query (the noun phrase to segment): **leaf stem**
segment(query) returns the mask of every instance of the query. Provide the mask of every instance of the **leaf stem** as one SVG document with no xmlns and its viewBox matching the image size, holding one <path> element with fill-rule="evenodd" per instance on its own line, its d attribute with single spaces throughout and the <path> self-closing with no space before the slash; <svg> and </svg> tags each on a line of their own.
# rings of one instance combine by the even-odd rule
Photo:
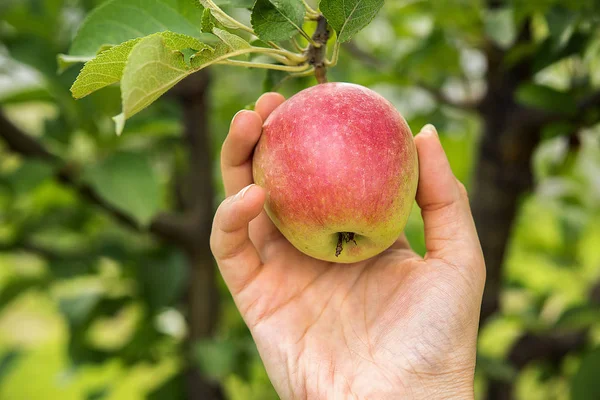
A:
<svg viewBox="0 0 600 400">
<path fill-rule="evenodd" d="M 285 77 L 278 83 L 271 88 L 272 91 L 278 91 L 278 90 L 283 84 L 285 82 L 290 79 L 299 78 L 309 76 L 313 74 L 314 72 L 314 67 L 311 67 L 307 70 L 302 72 L 290 73 Z"/>
<path fill-rule="evenodd" d="M 200 3 L 205 2 L 207 7 L 213 12 L 219 15 L 223 19 L 230 23 L 232 26 L 245 31 L 255 36 L 253 29 L 243 24 L 227 14 L 217 5 L 211 0 L 202 0 Z"/>
<path fill-rule="evenodd" d="M 317 22 L 317 27 L 311 39 L 319 45 L 310 44 L 306 53 L 310 65 L 314 66 L 315 77 L 317 78 L 318 83 L 327 83 L 326 68 L 327 68 L 326 61 L 327 43 L 329 39 L 330 35 L 329 27 L 326 19 L 322 16 L 320 16 Z"/>
<path fill-rule="evenodd" d="M 289 76 L 292 78 L 296 78 L 309 76 L 313 74 L 315 69 L 312 65 L 308 70 L 302 72 L 292 73 Z"/>
<path fill-rule="evenodd" d="M 278 57 L 273 57 L 281 61 L 279 58 L 280 57 L 286 58 L 293 65 L 298 65 L 304 63 L 307 59 L 306 55 L 295 53 L 285 49 L 273 49 L 261 47 L 252 46 L 253 52 L 258 53 L 267 54 L 271 56 L 280 56 Z"/>
<path fill-rule="evenodd" d="M 327 67 L 332 67 L 336 66 L 338 61 L 341 43 L 340 42 L 336 40 L 335 44 L 334 45 L 332 57 L 331 61 L 326 61 L 325 63 Z"/>
<path fill-rule="evenodd" d="M 266 55 L 279 62 L 283 64 L 292 66 L 299 65 L 299 63 L 289 60 L 287 57 L 276 54 L 268 53 L 263 53 Z"/>
<path fill-rule="evenodd" d="M 315 42 L 301 27 L 298 31 L 311 45 L 317 48 L 321 47 L 321 44 Z"/>
<path fill-rule="evenodd" d="M 307 13 L 310 19 L 313 20 L 317 19 L 318 18 L 320 14 L 309 5 L 306 0 L 302 0 L 302 2 L 307 11 Z"/>
<path fill-rule="evenodd" d="M 297 51 L 304 53 L 306 50 L 306 49 L 301 47 L 301 46 L 298 42 L 295 36 L 291 39 L 292 44 Z"/>
<path fill-rule="evenodd" d="M 310 67 L 306 64 L 293 66 L 282 65 L 263 63 L 259 63 L 227 59 L 222 61 L 217 62 L 216 64 L 237 66 L 246 67 L 277 70 L 291 72 L 304 72 Z"/>
</svg>

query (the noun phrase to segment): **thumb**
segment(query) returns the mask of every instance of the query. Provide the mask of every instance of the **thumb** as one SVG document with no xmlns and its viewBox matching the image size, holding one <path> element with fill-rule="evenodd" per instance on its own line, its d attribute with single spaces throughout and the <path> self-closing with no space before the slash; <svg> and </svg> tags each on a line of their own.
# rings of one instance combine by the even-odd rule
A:
<svg viewBox="0 0 600 400">
<path fill-rule="evenodd" d="M 249 223 L 261 213 L 265 198 L 265 192 L 259 187 L 253 184 L 244 188 L 237 194 L 226 199 L 219 207 L 215 215 L 211 236 L 211 249 L 226 283 L 233 295 L 236 295 L 243 290 L 262 267 L 262 263 L 258 253 L 248 234 Z"/>
<path fill-rule="evenodd" d="M 432 125 L 426 125 L 415 138 L 419 161 L 419 181 L 416 200 L 421 210 L 424 223 L 427 258 L 439 259 L 455 266 L 474 268 L 474 273 L 485 275 L 485 270 L 481 248 L 470 209 L 466 188 L 455 178 L 436 131 Z"/>
</svg>

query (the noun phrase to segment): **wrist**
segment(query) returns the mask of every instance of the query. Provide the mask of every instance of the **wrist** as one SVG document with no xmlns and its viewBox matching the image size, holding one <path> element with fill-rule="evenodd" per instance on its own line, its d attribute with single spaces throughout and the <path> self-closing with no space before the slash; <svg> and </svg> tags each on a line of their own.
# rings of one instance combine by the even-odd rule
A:
<svg viewBox="0 0 600 400">
<path fill-rule="evenodd" d="M 406 390 L 402 398 L 414 400 L 436 399 L 437 400 L 474 400 L 474 380 L 473 373 L 453 373 L 451 374 L 437 374 L 430 376 L 420 377 L 416 377 L 411 380 L 407 380 Z M 399 398 L 398 396 L 393 398 Z"/>
<path fill-rule="evenodd" d="M 365 379 L 358 377 L 351 379 L 334 373 L 332 381 L 327 381 L 313 387 L 316 391 L 308 390 L 295 397 L 306 398 L 311 400 L 332 399 L 364 399 L 395 400 L 399 399 L 408 400 L 474 400 L 474 369 L 472 367 L 464 370 L 451 372 L 425 372 L 421 373 L 409 372 L 395 377 L 389 374 L 383 374 Z M 305 389 L 312 386 L 308 384 Z"/>
<path fill-rule="evenodd" d="M 442 400 L 474 400 L 474 386 L 475 356 L 470 352 L 466 354 L 461 353 L 446 354 L 447 359 L 415 358 L 410 363 L 410 368 L 397 369 L 398 376 L 394 381 L 400 383 L 394 392 L 384 399 L 394 399 L 427 400 L 431 399 Z"/>
</svg>

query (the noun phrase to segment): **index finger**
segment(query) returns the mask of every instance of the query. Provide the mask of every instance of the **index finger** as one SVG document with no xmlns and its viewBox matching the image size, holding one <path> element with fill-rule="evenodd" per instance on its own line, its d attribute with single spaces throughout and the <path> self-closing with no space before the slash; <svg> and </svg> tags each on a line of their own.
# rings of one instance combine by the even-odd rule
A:
<svg viewBox="0 0 600 400">
<path fill-rule="evenodd" d="M 286 99 L 278 93 L 266 93 L 259 98 L 256 104 L 255 111 L 243 110 L 237 113 L 234 117 L 232 121 L 229 133 L 222 146 L 221 159 L 221 167 L 226 196 L 232 195 L 253 182 L 252 173 L 252 154 L 261 134 L 263 121 L 267 118 L 270 113 Z"/>
</svg>

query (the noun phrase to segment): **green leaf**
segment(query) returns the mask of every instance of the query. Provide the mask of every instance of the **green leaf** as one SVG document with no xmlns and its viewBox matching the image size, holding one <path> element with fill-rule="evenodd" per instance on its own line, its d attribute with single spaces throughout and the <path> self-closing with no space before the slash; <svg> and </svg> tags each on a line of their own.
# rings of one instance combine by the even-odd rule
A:
<svg viewBox="0 0 600 400">
<path fill-rule="evenodd" d="M 267 70 L 265 78 L 263 82 L 263 87 L 262 91 L 265 92 L 276 91 L 286 80 L 290 78 L 290 74 L 284 71 L 272 70 Z"/>
<path fill-rule="evenodd" d="M 165 43 L 168 48 L 172 50 L 193 49 L 199 51 L 209 46 L 196 38 L 183 34 L 176 33 L 167 31 L 156 34 L 163 38 Z"/>
<path fill-rule="evenodd" d="M 250 49 L 252 47 L 247 41 L 240 37 L 227 31 L 218 28 L 214 28 L 213 33 L 220 39 L 222 43 L 215 48 L 215 54 L 225 54 L 234 51 L 246 49 Z"/>
<path fill-rule="evenodd" d="M 561 92 L 547 86 L 531 83 L 527 83 L 520 86 L 516 92 L 516 100 L 521 104 L 540 109 L 565 115 L 571 115 L 577 111 L 577 104 L 573 96 L 569 93 Z"/>
<path fill-rule="evenodd" d="M 194 353 L 199 369 L 207 376 L 217 379 L 222 379 L 231 374 L 235 369 L 238 363 L 237 357 L 239 352 L 234 343 L 224 341 L 208 340 L 197 341 L 194 346 Z"/>
<path fill-rule="evenodd" d="M 563 120 L 546 124 L 542 129 L 542 140 L 548 140 L 560 136 L 569 135 L 572 133 L 577 131 L 577 127 L 573 123 L 568 121 Z"/>
<path fill-rule="evenodd" d="M 422 39 L 418 45 L 411 51 L 407 53 L 395 63 L 396 75 L 415 81 L 421 82 L 434 87 L 441 86 L 449 74 L 460 74 L 462 70 L 460 64 L 460 56 L 458 51 L 455 46 L 450 41 L 445 33 L 438 29 L 434 29 L 427 38 Z M 440 64 L 444 66 L 443 70 L 439 68 Z"/>
<path fill-rule="evenodd" d="M 132 153 L 115 153 L 98 164 L 91 167 L 84 175 L 84 179 L 91 184 L 101 197 L 117 208 L 130 215 L 142 226 L 147 226 L 159 210 L 160 206 L 160 186 L 146 157 L 140 154 Z"/>
<path fill-rule="evenodd" d="M 557 5 L 557 6 L 551 8 L 546 17 L 550 35 L 553 45 L 553 50 L 557 51 L 563 48 L 567 44 L 574 32 L 576 24 L 578 20 L 578 15 L 564 6 Z"/>
<path fill-rule="evenodd" d="M 132 39 L 142 37 L 164 31 L 170 31 L 198 38 L 201 33 L 199 29 L 175 9 L 164 2 L 157 0 L 110 0 L 98 7 L 87 16 L 74 39 L 68 54 L 84 60 L 94 57 L 100 48 L 107 45 L 117 45 Z"/>
<path fill-rule="evenodd" d="M 25 278 L 17 278 L 9 280 L 7 283 L 4 283 L 0 292 L 0 309 L 4 308 L 15 299 L 29 290 L 43 290 L 47 282 L 44 278 L 34 277 L 29 277 Z"/>
<path fill-rule="evenodd" d="M 147 394 L 146 400 L 186 400 L 187 398 L 184 388 L 186 387 L 186 382 L 185 378 L 188 378 L 182 373 L 175 375 Z"/>
<path fill-rule="evenodd" d="M 184 286 L 187 276 L 186 260 L 181 253 L 172 253 L 166 257 L 156 258 L 147 263 L 143 263 L 139 268 L 138 279 L 140 283 L 143 295 L 151 309 L 155 311 L 173 304 L 179 297 Z"/>
<path fill-rule="evenodd" d="M 13 189 L 16 193 L 29 193 L 45 181 L 51 178 L 54 173 L 53 167 L 49 164 L 38 160 L 31 160 L 26 162 L 10 175 L 9 181 Z"/>
<path fill-rule="evenodd" d="M 49 262 L 48 267 L 51 273 L 54 278 L 72 278 L 80 275 L 93 274 L 95 266 L 93 257 L 86 257 L 81 259 L 54 259 Z"/>
<path fill-rule="evenodd" d="M 203 14 L 203 8 L 200 3 L 196 0 L 159 0 L 177 11 L 177 13 L 183 16 L 195 26 L 199 26 L 201 22 L 202 12 Z"/>
<path fill-rule="evenodd" d="M 245 8 L 249 9 L 253 7 L 255 0 L 215 0 L 215 4 L 219 5 L 220 6 L 227 6 L 235 8 Z"/>
<path fill-rule="evenodd" d="M 233 56 L 245 54 L 251 47 L 248 42 L 238 36 L 214 27 L 213 33 L 222 41 L 213 49 L 207 47 L 192 56 L 187 64 L 182 52 L 170 50 L 160 35 L 148 36 L 135 45 L 131 52 L 124 70 L 121 84 L 122 98 L 122 113 L 114 118 L 117 126 L 117 133 L 122 132 L 125 120 L 149 105 L 177 83 L 189 75 L 214 63 Z"/>
<path fill-rule="evenodd" d="M 86 395 L 86 396 L 85 400 L 101 400 L 107 398 L 111 392 L 110 387 L 106 386 L 98 388 L 89 391 Z"/>
<path fill-rule="evenodd" d="M 4 353 L 0 359 L 0 384 L 4 378 L 9 375 L 9 374 L 17 364 L 19 360 L 23 354 L 22 350 L 13 349 Z"/>
<path fill-rule="evenodd" d="M 347 0 L 343 1 L 335 0 L 322 0 L 320 4 L 320 9 L 328 22 L 336 32 L 340 42 L 345 42 L 349 40 L 358 32 L 368 25 L 374 18 L 384 3 L 384 0 Z"/>
<path fill-rule="evenodd" d="M 600 348 L 597 348 L 584 356 L 581 362 L 579 369 L 573 378 L 571 385 L 571 400 L 597 400 L 600 396 L 600 381 L 598 378 L 598 371 L 600 371 Z"/>
<path fill-rule="evenodd" d="M 77 296 L 65 298 L 61 298 L 59 301 L 59 308 L 72 326 L 79 326 L 85 322 L 92 311 L 100 301 L 100 295 L 97 293 L 88 293 Z"/>
<path fill-rule="evenodd" d="M 141 38 L 137 38 L 105 50 L 96 57 L 85 64 L 79 75 L 71 88 L 71 92 L 75 98 L 81 98 L 95 91 L 114 83 L 120 81 L 128 58 L 131 51 L 136 44 L 140 42 Z M 163 32 L 155 34 L 164 39 L 165 44 L 169 49 L 181 51 L 185 49 L 192 49 L 196 52 L 209 47 L 195 38 L 190 36 L 169 32 Z"/>
<path fill-rule="evenodd" d="M 261 39 L 267 41 L 278 41 L 290 39 L 302 29 L 306 9 L 300 0 L 257 0 L 252 10 L 251 23 L 257 36 Z"/>
<path fill-rule="evenodd" d="M 14 91 L 3 91 L 0 95 L 0 105 L 4 106 L 14 104 L 33 102 L 49 102 L 54 100 L 54 99 L 47 89 L 40 87 L 35 86 L 31 87 L 24 87 L 22 88 L 16 87 Z M 14 80 L 10 84 L 16 86 L 17 86 Z"/>
<path fill-rule="evenodd" d="M 492 39 L 496 44 L 502 48 L 509 48 L 516 38 L 516 28 L 515 26 L 513 9 L 508 7 L 504 8 L 486 10 L 484 18 L 485 30 L 488 37 Z"/>
<path fill-rule="evenodd" d="M 600 306 L 589 304 L 585 305 L 579 306 L 566 310 L 560 317 L 556 323 L 556 327 L 560 329 L 565 329 L 574 330 L 588 328 L 593 325 L 600 323 Z"/>
<path fill-rule="evenodd" d="M 124 70 L 121 84 L 122 100 L 122 113 L 115 118 L 118 134 L 122 130 L 124 121 L 152 103 L 173 86 L 194 71 L 186 64 L 183 54 L 169 49 L 162 37 L 153 35 L 142 39 L 132 50 Z"/>
<path fill-rule="evenodd" d="M 110 48 L 102 52 L 97 56 L 85 64 L 70 90 L 74 98 L 79 99 L 95 91 L 114 83 L 120 81 L 127 59 L 132 49 L 141 39 L 136 38 Z"/>
<path fill-rule="evenodd" d="M 518 374 L 517 370 L 505 360 L 489 357 L 481 355 L 477 355 L 477 367 L 485 373 L 486 377 L 491 378 L 495 380 L 505 382 L 509 382 L 513 381 Z"/>
<path fill-rule="evenodd" d="M 537 49 L 533 66 L 533 71 L 537 72 L 555 63 L 577 54 L 581 54 L 585 51 L 592 35 L 576 32 L 569 37 L 569 38 L 566 42 L 557 47 L 552 36 L 548 37 L 545 41 L 540 44 Z"/>
</svg>

